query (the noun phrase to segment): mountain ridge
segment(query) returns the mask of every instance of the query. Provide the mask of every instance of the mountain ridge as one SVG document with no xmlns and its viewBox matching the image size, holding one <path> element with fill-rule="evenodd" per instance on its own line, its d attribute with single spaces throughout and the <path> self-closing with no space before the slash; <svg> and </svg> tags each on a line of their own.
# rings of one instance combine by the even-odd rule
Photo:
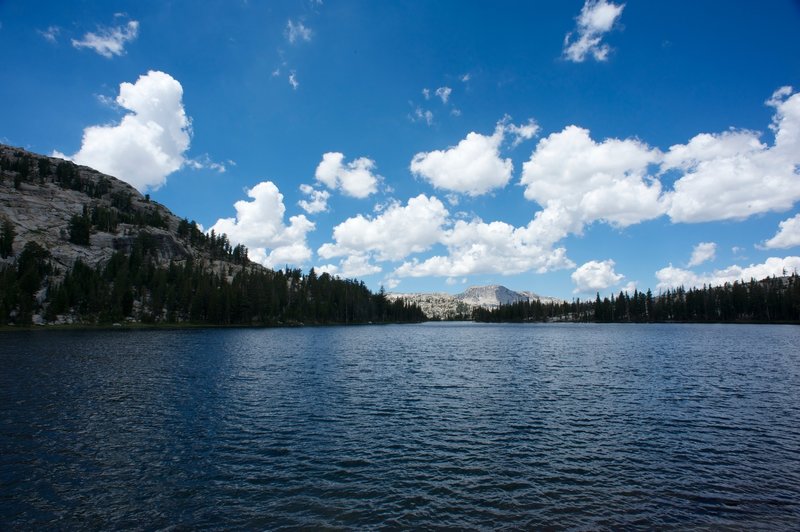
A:
<svg viewBox="0 0 800 532">
<path fill-rule="evenodd" d="M 502 285 L 492 284 L 493 285 L 471 286 L 458 294 L 450 294 L 443 292 L 387 293 L 387 297 L 390 301 L 401 300 L 418 305 L 429 319 L 448 319 L 469 318 L 475 308 L 481 308 L 492 310 L 501 306 L 526 301 L 539 301 L 543 303 L 559 303 L 564 300 L 553 297 L 540 295 L 530 291 L 514 291 Z"/>
</svg>

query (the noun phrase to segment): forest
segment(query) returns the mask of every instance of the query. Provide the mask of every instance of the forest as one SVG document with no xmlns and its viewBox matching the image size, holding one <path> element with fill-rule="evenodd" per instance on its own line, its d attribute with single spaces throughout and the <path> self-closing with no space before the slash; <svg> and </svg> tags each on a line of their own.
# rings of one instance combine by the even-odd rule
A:
<svg viewBox="0 0 800 532">
<path fill-rule="evenodd" d="M 48 286 L 43 299 L 38 295 L 52 270 L 48 251 L 34 242 L 27 242 L 15 265 L 7 265 L 0 272 L 0 324 L 31 325 L 34 314 L 41 313 L 47 322 L 56 322 L 59 315 L 72 315 L 76 322 L 88 324 L 109 324 L 123 322 L 128 318 L 152 324 L 251 325 L 351 324 L 424 321 L 425 317 L 419 308 L 401 301 L 389 302 L 382 290 L 375 295 L 360 281 L 335 278 L 326 273 L 318 276 L 313 269 L 304 275 L 299 269 L 272 270 L 254 267 L 245 260 L 235 263 L 224 263 L 221 273 L 198 267 L 192 259 L 160 267 L 149 257 L 154 245 L 149 234 L 141 232 L 130 255 L 117 251 L 105 265 L 92 268 L 78 260 L 61 281 Z"/>
<path fill-rule="evenodd" d="M 800 276 L 796 273 L 759 280 L 752 279 L 748 282 L 740 281 L 719 286 L 708 286 L 686 289 L 682 287 L 671 289 L 654 296 L 650 290 L 643 292 L 636 290 L 632 296 L 625 292 L 601 299 L 598 293 L 593 301 L 576 299 L 570 302 L 544 304 L 537 301 L 516 303 L 493 309 L 478 308 L 473 311 L 473 320 L 483 322 L 533 322 L 556 321 L 614 323 L 677 322 L 709 323 L 714 322 L 765 323 L 800 323 Z"/>
</svg>

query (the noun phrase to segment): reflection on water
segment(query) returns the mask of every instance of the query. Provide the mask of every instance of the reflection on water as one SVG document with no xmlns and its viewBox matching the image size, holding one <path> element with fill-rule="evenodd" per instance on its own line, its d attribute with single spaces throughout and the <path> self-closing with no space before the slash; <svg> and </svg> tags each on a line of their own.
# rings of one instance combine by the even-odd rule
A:
<svg viewBox="0 0 800 532">
<path fill-rule="evenodd" d="M 795 528 L 800 520 L 800 331 L 797 327 L 701 325 L 522 325 L 428 324 L 416 326 L 333 327 L 329 328 L 144 331 L 53 331 L 0 333 L 0 521 L 4 528 L 163 527 L 174 525 L 227 528 L 399 526 L 403 527 L 682 527 Z"/>
</svg>

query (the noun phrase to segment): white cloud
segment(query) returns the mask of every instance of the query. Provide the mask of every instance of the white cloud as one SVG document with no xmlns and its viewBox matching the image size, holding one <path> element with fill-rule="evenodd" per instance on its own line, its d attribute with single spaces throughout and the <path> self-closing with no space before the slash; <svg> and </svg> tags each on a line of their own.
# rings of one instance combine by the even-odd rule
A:
<svg viewBox="0 0 800 532">
<path fill-rule="evenodd" d="M 425 122 L 429 126 L 433 125 L 434 116 L 432 111 L 424 109 L 420 107 L 416 107 L 414 114 L 410 117 L 412 122 Z"/>
<path fill-rule="evenodd" d="M 324 154 L 322 160 L 317 167 L 315 174 L 316 180 L 333 190 L 339 189 L 346 195 L 357 198 L 365 198 L 377 191 L 377 184 L 382 178 L 373 172 L 376 166 L 374 161 L 365 156 L 343 165 L 344 154 L 337 152 L 329 152 Z"/>
<path fill-rule="evenodd" d="M 299 201 L 298 205 L 309 214 L 314 214 L 327 211 L 327 202 L 330 197 L 330 193 L 328 191 L 315 189 L 311 186 L 306 184 L 301 184 L 299 188 L 302 193 L 306 195 L 308 199 Z"/>
<path fill-rule="evenodd" d="M 225 233 L 233 244 L 240 243 L 248 247 L 250 259 L 268 267 L 282 267 L 286 264 L 300 265 L 311 259 L 311 252 L 306 243 L 306 235 L 316 227 L 303 215 L 289 217 L 289 225 L 284 224 L 285 207 L 283 201 L 283 196 L 276 185 L 269 181 L 259 183 L 246 193 L 253 201 L 239 200 L 234 205 L 236 212 L 235 218 L 221 218 L 209 230 L 213 230 L 218 234 Z"/>
<path fill-rule="evenodd" d="M 122 56 L 125 52 L 125 43 L 135 40 L 138 35 L 139 21 L 131 20 L 127 24 L 113 27 L 103 27 L 99 28 L 97 33 L 91 32 L 86 33 L 81 40 L 72 39 L 72 45 L 76 48 L 88 48 L 93 50 L 102 56 L 108 58 L 115 56 Z"/>
<path fill-rule="evenodd" d="M 712 242 L 704 242 L 696 245 L 693 250 L 688 266 L 691 267 L 699 265 L 711 260 L 714 260 L 716 252 L 716 243 Z"/>
<path fill-rule="evenodd" d="M 184 154 L 189 149 L 191 134 L 191 122 L 185 113 L 182 101 L 183 89 L 179 82 L 164 72 L 152 71 L 138 78 L 135 84 L 122 83 L 116 101 L 119 106 L 129 111 L 117 125 L 90 126 L 84 130 L 81 149 L 71 157 L 76 163 L 89 166 L 126 181 L 142 192 L 148 188 L 157 189 L 165 183 L 168 175 L 182 167 L 187 161 Z"/>
<path fill-rule="evenodd" d="M 295 42 L 302 41 L 309 42 L 312 37 L 312 30 L 304 25 L 301 21 L 295 23 L 290 19 L 287 23 L 285 33 L 289 43 L 294 44 Z"/>
<path fill-rule="evenodd" d="M 528 162 L 524 163 L 521 184 L 526 186 L 525 197 L 535 201 L 547 209 L 560 208 L 571 218 L 570 225 L 579 229 L 583 224 L 601 220 L 618 227 L 624 227 L 658 217 L 665 212 L 666 206 L 661 196 L 661 183 L 647 174 L 648 167 L 661 159 L 660 152 L 635 139 L 607 139 L 599 144 L 591 139 L 588 130 L 574 126 L 568 126 L 561 132 L 552 134 L 540 141 Z"/>
<path fill-rule="evenodd" d="M 761 280 L 768 277 L 791 274 L 800 270 L 800 256 L 789 256 L 784 258 L 776 257 L 770 257 L 763 263 L 742 267 L 735 265 L 708 273 L 698 274 L 689 270 L 676 268 L 671 265 L 655 272 L 659 282 L 657 287 L 660 291 L 681 286 L 685 288 L 700 287 L 704 285 L 718 286 L 739 281 L 748 282 L 752 279 Z"/>
<path fill-rule="evenodd" d="M 295 71 L 291 71 L 289 76 L 288 77 L 289 84 L 290 84 L 293 90 L 297 90 L 299 86 L 299 82 L 297 79 L 296 73 Z"/>
<path fill-rule="evenodd" d="M 782 87 L 766 103 L 776 109 L 771 128 L 775 135 L 774 145 L 768 146 L 762 143 L 757 133 L 746 131 L 731 131 L 720 134 L 699 134 L 684 145 L 673 145 L 665 156 L 662 171 L 674 169 L 684 173 L 675 183 L 669 199 L 671 203 L 668 213 L 674 222 L 699 222 L 715 220 L 742 219 L 763 212 L 789 210 L 800 197 L 800 94 L 794 93 L 790 87 Z"/>
<path fill-rule="evenodd" d="M 337 275 L 344 278 L 356 278 L 382 272 L 382 268 L 369 262 L 369 255 L 352 255 L 341 260 L 338 265 L 330 264 L 323 265 L 315 268 L 316 272 L 327 273 L 331 275 Z"/>
<path fill-rule="evenodd" d="M 438 98 L 439 97 L 444 104 L 448 104 L 447 103 L 452 92 L 452 88 L 445 86 L 436 89 L 435 94 Z"/>
<path fill-rule="evenodd" d="M 385 285 L 388 290 L 392 290 L 398 286 L 401 282 L 401 280 L 394 278 L 386 278 L 384 282 Z"/>
<path fill-rule="evenodd" d="M 590 54 L 596 61 L 606 61 L 611 48 L 602 41 L 603 36 L 610 31 L 621 14 L 624 8 L 624 4 L 619 5 L 603 0 L 586 0 L 577 19 L 576 37 L 573 41 L 573 31 L 565 35 L 563 55 L 569 60 L 575 62 L 583 62 Z"/>
<path fill-rule="evenodd" d="M 214 162 L 208 154 L 203 154 L 202 156 L 184 160 L 185 164 L 189 167 L 196 170 L 209 169 L 221 173 L 227 172 L 227 167 L 225 162 Z M 235 165 L 235 162 L 229 160 L 226 164 Z"/>
<path fill-rule="evenodd" d="M 557 207 L 565 209 L 579 233 L 584 224 L 600 221 L 623 227 L 668 214 L 673 222 L 697 222 L 745 218 L 763 212 L 789 210 L 800 198 L 800 94 L 793 94 L 792 88 L 782 87 L 766 102 L 777 109 L 771 127 L 775 134 L 774 146 L 763 145 L 755 132 L 731 131 L 719 135 L 699 134 L 684 145 L 675 145 L 665 154 L 636 139 L 593 141 L 586 129 L 571 126 L 540 141 L 530 160 L 523 165 L 521 184 L 526 185 L 525 196 L 543 206 L 546 211 Z M 672 189 L 662 193 L 661 181 L 649 173 L 651 166 L 662 177 L 670 171 L 678 174 Z"/>
<path fill-rule="evenodd" d="M 431 93 L 429 89 L 427 88 L 423 88 L 422 91 L 421 91 L 425 99 L 425 100 L 429 100 L 431 95 Z"/>
<path fill-rule="evenodd" d="M 333 231 L 334 243 L 327 243 L 321 246 L 318 251 L 319 256 L 326 259 L 339 256 L 360 255 L 373 252 L 378 260 L 399 260 L 412 253 L 419 253 L 428 249 L 439 240 L 448 212 L 443 204 L 437 198 L 421 195 L 408 200 L 406 206 L 396 203 L 386 208 L 377 216 L 370 218 L 359 215 L 349 218 L 335 227 Z"/>
<path fill-rule="evenodd" d="M 768 249 L 781 248 L 787 248 L 800 246 L 800 213 L 793 217 L 779 223 L 779 229 L 775 235 L 770 239 L 764 242 L 763 247 Z"/>
<path fill-rule="evenodd" d="M 510 124 L 506 125 L 506 131 L 514 136 L 514 139 L 512 143 L 512 147 L 516 147 L 526 140 L 529 140 L 535 137 L 539 133 L 540 128 L 534 119 L 530 118 L 525 124 L 518 125 Z"/>
<path fill-rule="evenodd" d="M 413 174 L 424 178 L 436 188 L 476 196 L 484 194 L 494 189 L 504 187 L 512 177 L 513 165 L 511 159 L 501 159 L 499 149 L 504 138 L 505 128 L 504 123 L 498 123 L 494 135 L 488 136 L 472 132 L 456 146 L 443 150 L 416 153 L 409 166 Z"/>
<path fill-rule="evenodd" d="M 637 288 L 638 283 L 635 281 L 630 281 L 624 285 L 621 289 L 621 291 L 632 295 Z"/>
<path fill-rule="evenodd" d="M 46 30 L 38 30 L 38 33 L 47 41 L 52 43 L 56 43 L 61 30 L 58 26 L 54 26 L 50 25 Z"/>
<path fill-rule="evenodd" d="M 434 256 L 422 261 L 415 259 L 404 263 L 392 274 L 398 277 L 416 277 L 433 276 L 448 277 L 492 273 L 507 275 L 534 270 L 541 273 L 574 265 L 566 256 L 565 248 L 553 249 L 532 226 L 534 222 L 525 227 L 518 228 L 504 222 L 497 221 L 488 223 L 478 220 L 469 221 L 459 220 L 454 224 L 453 228 L 444 232 L 439 240 L 447 247 L 448 256 Z"/>
<path fill-rule="evenodd" d="M 460 81 L 461 81 L 465 83 L 471 80 L 471 75 L 468 73 L 466 73 L 459 77 Z"/>
<path fill-rule="evenodd" d="M 625 276 L 614 272 L 615 261 L 609 259 L 604 261 L 589 261 L 577 268 L 571 275 L 571 279 L 577 285 L 573 293 L 586 293 L 602 291 L 618 284 Z"/>
</svg>

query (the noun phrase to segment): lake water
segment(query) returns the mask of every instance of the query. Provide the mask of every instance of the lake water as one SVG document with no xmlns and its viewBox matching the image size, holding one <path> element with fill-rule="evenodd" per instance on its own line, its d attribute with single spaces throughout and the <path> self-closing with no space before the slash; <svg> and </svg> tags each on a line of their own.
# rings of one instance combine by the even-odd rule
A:
<svg viewBox="0 0 800 532">
<path fill-rule="evenodd" d="M 0 333 L 0 528 L 158 528 L 399 527 L 520 528 L 719 527 L 785 529 L 800 527 L 800 327 L 717 325 L 498 325 L 465 323 L 329 328 L 123 331 L 40 331 Z"/>
</svg>

